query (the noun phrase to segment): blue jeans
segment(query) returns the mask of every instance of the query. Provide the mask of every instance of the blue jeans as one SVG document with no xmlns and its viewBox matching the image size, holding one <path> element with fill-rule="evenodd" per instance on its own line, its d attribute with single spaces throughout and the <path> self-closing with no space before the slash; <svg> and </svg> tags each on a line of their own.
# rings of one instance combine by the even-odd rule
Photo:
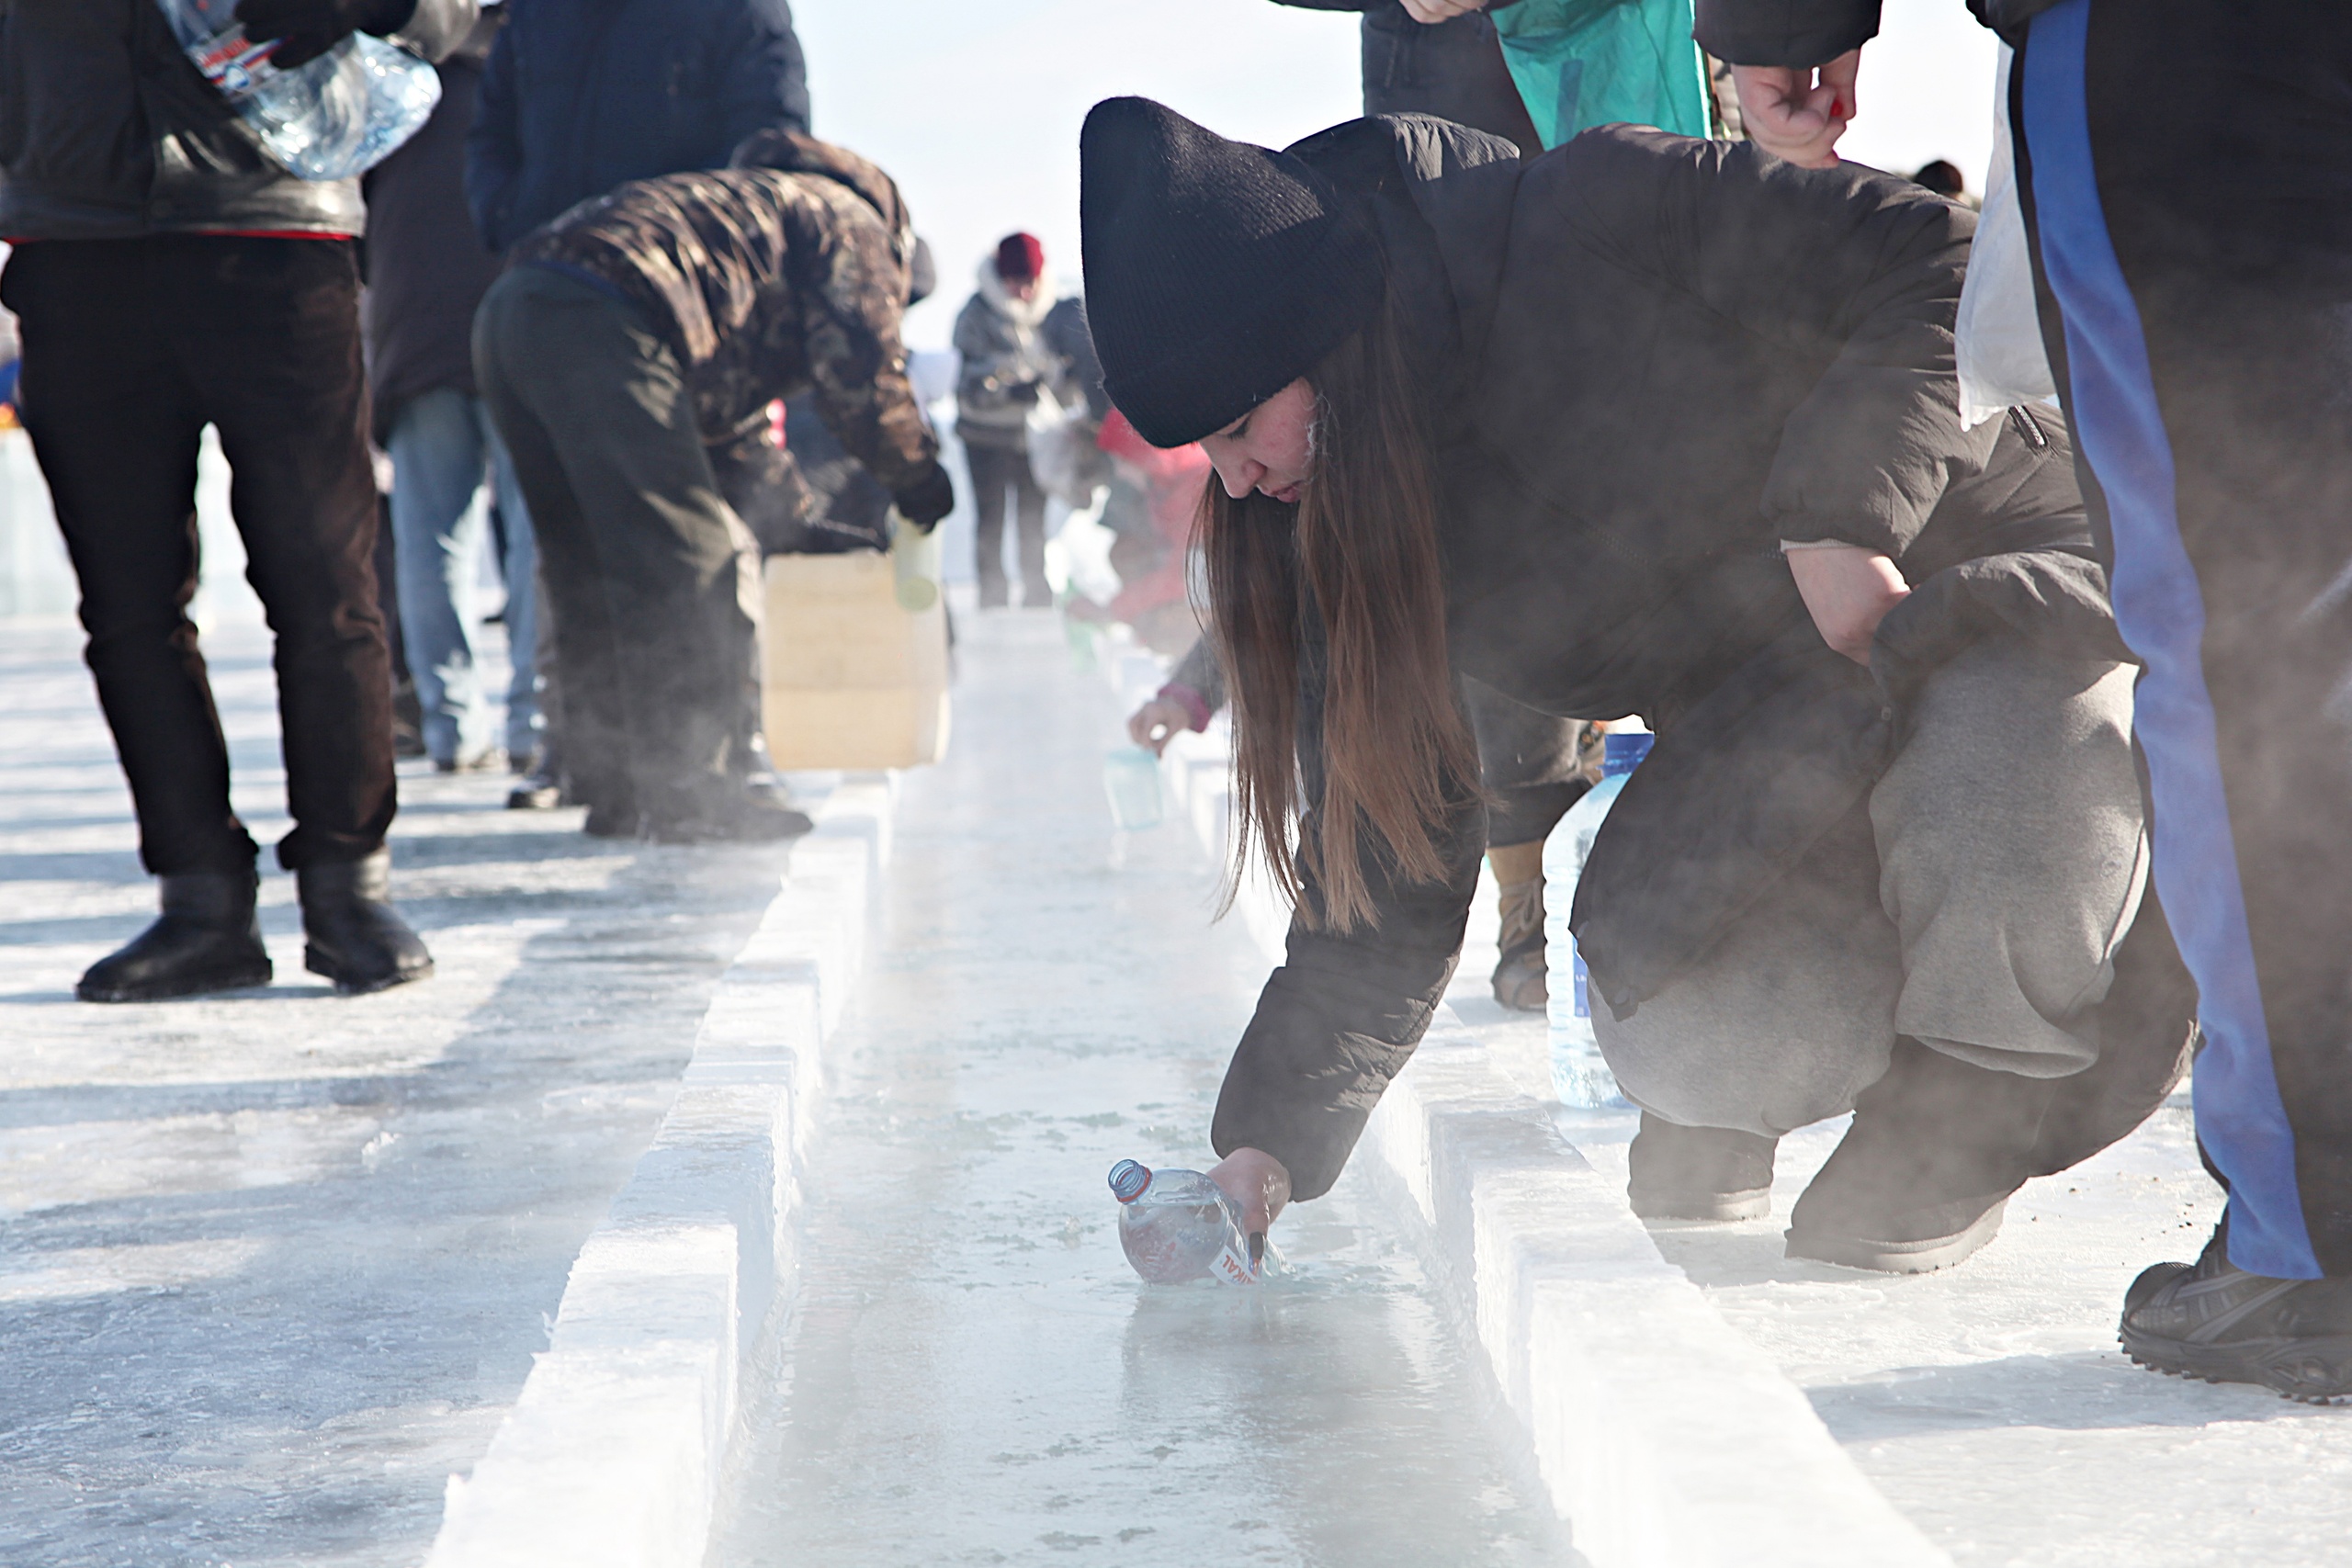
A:
<svg viewBox="0 0 2352 1568">
<path fill-rule="evenodd" d="M 488 694 L 481 688 L 476 643 L 475 581 L 488 506 L 474 504 L 486 479 L 492 484 L 504 529 L 503 571 L 509 590 L 505 617 L 514 670 L 506 698 L 505 747 L 519 761 L 537 747 L 539 720 L 535 687 L 536 614 L 536 546 L 520 484 L 481 400 L 454 389 L 438 389 L 403 403 L 393 422 L 388 444 L 395 468 L 391 502 L 401 630 L 423 714 L 427 753 L 439 763 L 470 761 L 494 746 Z"/>
</svg>

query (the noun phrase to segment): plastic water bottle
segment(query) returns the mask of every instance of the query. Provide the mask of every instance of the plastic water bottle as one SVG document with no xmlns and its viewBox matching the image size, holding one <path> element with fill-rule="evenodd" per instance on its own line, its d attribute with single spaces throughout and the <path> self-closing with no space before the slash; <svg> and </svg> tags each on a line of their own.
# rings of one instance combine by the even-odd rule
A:
<svg viewBox="0 0 2352 1568">
<path fill-rule="evenodd" d="M 1149 749 L 1130 744 L 1109 751 L 1103 769 L 1103 783 L 1116 827 L 1124 830 L 1140 830 L 1158 827 L 1163 817 L 1159 759 Z"/>
<path fill-rule="evenodd" d="M 1568 926 L 1577 883 L 1601 825 L 1628 776 L 1649 751 L 1655 737 L 1645 732 L 1612 732 L 1605 738 L 1601 781 L 1575 803 L 1544 840 L 1544 859 L 1548 1032 L 1554 1087 L 1562 1102 L 1577 1108 L 1621 1108 L 1627 1105 L 1600 1052 L 1592 1025 L 1586 970 Z"/>
<path fill-rule="evenodd" d="M 378 38 L 355 33 L 311 62 L 283 71 L 268 59 L 274 40 L 252 41 L 236 20 L 238 0 L 156 0 L 183 50 L 255 135 L 270 156 L 298 177 L 322 182 L 355 177 L 375 165 L 410 138 L 428 118 L 440 96 L 439 74 L 430 64 Z"/>
<path fill-rule="evenodd" d="M 1150 1283 L 1180 1283 L 1205 1277 L 1237 1287 L 1256 1283 L 1238 1211 L 1230 1199 L 1204 1174 L 1185 1169 L 1153 1170 L 1133 1160 L 1121 1160 L 1109 1171 L 1109 1187 L 1121 1204 L 1119 1225 L 1122 1247 L 1139 1277 Z"/>
</svg>

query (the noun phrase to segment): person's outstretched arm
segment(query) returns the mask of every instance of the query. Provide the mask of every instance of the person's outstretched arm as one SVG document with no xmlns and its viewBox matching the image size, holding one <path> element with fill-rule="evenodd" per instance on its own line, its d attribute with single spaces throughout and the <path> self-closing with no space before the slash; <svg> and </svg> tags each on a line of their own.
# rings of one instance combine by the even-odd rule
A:
<svg viewBox="0 0 2352 1568">
<path fill-rule="evenodd" d="M 807 360 L 820 415 L 846 451 L 890 492 L 907 520 L 927 531 L 953 507 L 952 485 L 938 459 L 938 443 L 910 384 L 900 333 L 906 284 L 903 265 L 891 252 L 889 233 L 844 191 L 842 204 L 831 209 L 830 220 L 797 223 L 791 241 Z"/>
<path fill-rule="evenodd" d="M 1272 974 L 1227 1068 L 1212 1126 L 1212 1144 L 1224 1162 L 1212 1173 L 1261 1228 L 1284 1201 L 1319 1197 L 1336 1181 L 1380 1096 L 1417 1047 L 1446 990 L 1463 941 L 1486 840 L 1486 807 L 1475 799 L 1457 807 L 1436 835 L 1446 874 L 1434 883 L 1402 883 L 1385 873 L 1385 851 L 1368 840 L 1359 852 L 1376 919 L 1369 926 L 1343 935 L 1295 916 L 1287 935 L 1285 963 Z M 1304 758 L 1320 756 L 1320 680 L 1302 682 L 1299 751 Z M 1307 805 L 1298 829 L 1301 843 L 1317 835 L 1322 780 L 1319 765 L 1306 769 Z M 1302 861 L 1303 909 L 1319 908 L 1321 893 L 1310 862 Z"/>
</svg>

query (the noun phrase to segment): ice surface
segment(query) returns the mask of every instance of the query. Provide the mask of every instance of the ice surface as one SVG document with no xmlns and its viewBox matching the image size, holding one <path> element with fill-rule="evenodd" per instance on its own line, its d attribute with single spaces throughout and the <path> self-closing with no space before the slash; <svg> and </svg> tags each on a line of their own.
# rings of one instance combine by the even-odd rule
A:
<svg viewBox="0 0 2352 1568">
<path fill-rule="evenodd" d="M 1256 1291 L 1141 1285 L 1122 1258 L 1103 1173 L 1117 1157 L 1204 1166 L 1204 1133 L 1219 1075 L 1268 966 L 1236 925 L 1211 926 L 1212 874 L 1179 824 L 1114 841 L 1097 774 L 1120 712 L 1099 681 L 1071 675 L 1055 623 L 1023 614 L 966 626 L 956 743 L 945 764 L 908 776 L 881 935 L 834 1057 L 842 1062 L 809 1170 L 800 1286 L 728 1488 L 715 1562 L 745 1565 L 810 1562 L 847 1568 L 989 1562 L 1468 1564 L 1574 1561 L 1482 1362 L 1382 1198 L 1359 1174 L 1285 1217 L 1277 1233 L 1293 1271 Z"/>
<path fill-rule="evenodd" d="M 0 621 L 0 1563 L 12 1564 L 412 1563 L 421 1559 L 439 1521 L 446 1476 L 473 1465 L 540 1348 L 572 1259 L 668 1106 L 711 987 L 775 892 L 785 852 L 642 851 L 581 836 L 578 813 L 506 813 L 503 774 L 440 778 L 406 764 L 395 841 L 395 894 L 433 947 L 440 973 L 430 982 L 348 1001 L 303 971 L 290 880 L 265 858 L 263 924 L 278 973 L 267 990 L 152 1006 L 93 1007 L 70 998 L 78 972 L 153 918 L 153 885 L 139 869 L 123 786 L 70 622 Z M 233 756 L 238 808 L 266 845 L 287 827 L 266 635 L 233 619 L 205 640 Z"/>
</svg>

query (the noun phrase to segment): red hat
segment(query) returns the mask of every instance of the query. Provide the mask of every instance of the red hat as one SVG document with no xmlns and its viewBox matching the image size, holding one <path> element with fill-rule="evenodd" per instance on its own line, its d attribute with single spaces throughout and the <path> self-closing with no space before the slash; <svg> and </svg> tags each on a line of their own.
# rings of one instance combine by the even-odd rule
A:
<svg viewBox="0 0 2352 1568">
<path fill-rule="evenodd" d="M 997 248 L 994 265 L 999 276 L 1008 280 L 1035 279 L 1042 275 L 1044 265 L 1043 243 L 1035 236 L 1026 232 L 1016 232 L 1004 238 Z"/>
</svg>

